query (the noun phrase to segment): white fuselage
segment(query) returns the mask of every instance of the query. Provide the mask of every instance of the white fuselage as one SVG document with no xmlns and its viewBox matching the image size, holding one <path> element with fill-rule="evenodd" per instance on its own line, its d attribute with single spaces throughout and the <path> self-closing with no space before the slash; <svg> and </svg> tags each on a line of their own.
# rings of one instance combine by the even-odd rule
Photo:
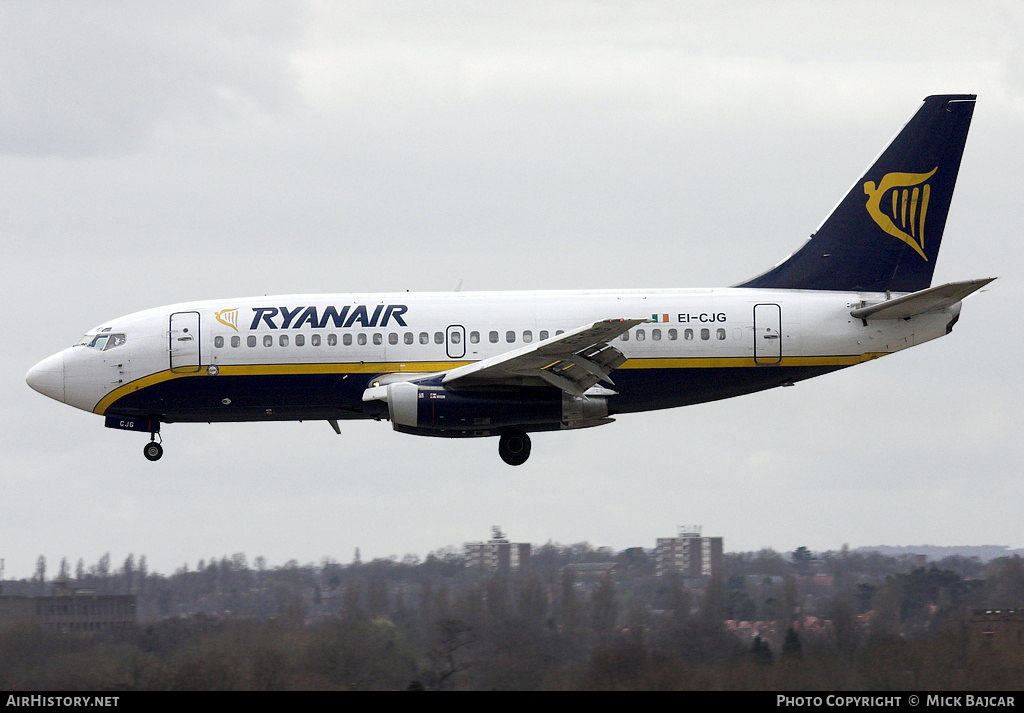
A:
<svg viewBox="0 0 1024 713">
<path fill-rule="evenodd" d="M 887 294 L 725 288 L 697 289 L 291 295 L 192 302 L 140 312 L 112 320 L 89 332 L 80 344 L 42 361 L 28 377 L 31 384 L 53 398 L 94 413 L 152 414 L 164 421 L 282 419 L 303 418 L 302 399 L 292 399 L 286 392 L 293 384 L 300 396 L 310 390 L 332 390 L 338 411 L 332 417 L 373 416 L 362 411 L 361 392 L 381 374 L 428 374 L 496 356 L 600 319 L 647 319 L 613 341 L 627 359 L 614 373 L 613 411 L 624 412 L 685 405 L 781 385 L 894 352 L 946 334 L 961 305 L 905 319 L 863 320 L 851 317 L 850 310 L 887 299 Z M 318 417 L 326 403 L 312 398 L 308 418 Z M 237 411 L 246 394 L 260 394 Z"/>
</svg>

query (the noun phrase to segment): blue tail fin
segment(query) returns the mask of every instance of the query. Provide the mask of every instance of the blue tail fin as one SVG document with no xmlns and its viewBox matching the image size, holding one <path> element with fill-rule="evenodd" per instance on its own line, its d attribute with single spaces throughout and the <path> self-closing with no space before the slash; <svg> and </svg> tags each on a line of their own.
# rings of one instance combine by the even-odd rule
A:
<svg viewBox="0 0 1024 713">
<path fill-rule="evenodd" d="M 975 104 L 975 95 L 942 95 L 926 97 L 924 104 L 802 248 L 778 266 L 737 287 L 862 291 L 913 292 L 929 288 Z"/>
</svg>

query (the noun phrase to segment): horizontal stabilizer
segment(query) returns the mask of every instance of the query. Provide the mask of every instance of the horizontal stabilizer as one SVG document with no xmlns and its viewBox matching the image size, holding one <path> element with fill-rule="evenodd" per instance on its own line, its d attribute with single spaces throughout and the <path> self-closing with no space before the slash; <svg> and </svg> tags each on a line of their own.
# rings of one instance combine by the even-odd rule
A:
<svg viewBox="0 0 1024 713">
<path fill-rule="evenodd" d="M 850 311 L 853 317 L 861 319 L 902 319 L 929 312 L 944 309 L 958 302 L 988 284 L 996 278 L 986 278 L 975 280 L 949 283 L 915 292 L 904 296 L 860 308 Z"/>
</svg>

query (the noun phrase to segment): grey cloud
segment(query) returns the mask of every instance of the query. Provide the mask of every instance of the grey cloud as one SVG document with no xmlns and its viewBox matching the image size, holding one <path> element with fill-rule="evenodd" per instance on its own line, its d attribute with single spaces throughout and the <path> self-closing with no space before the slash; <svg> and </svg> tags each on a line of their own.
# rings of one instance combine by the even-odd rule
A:
<svg viewBox="0 0 1024 713">
<path fill-rule="evenodd" d="M 21 155 L 53 155 L 75 157 L 132 152 L 159 127 L 235 120 L 255 112 L 282 112 L 299 100 L 295 75 L 288 57 L 303 36 L 304 6 L 296 3 L 176 3 L 128 3 L 4 3 L 0 11 L 0 152 Z"/>
</svg>

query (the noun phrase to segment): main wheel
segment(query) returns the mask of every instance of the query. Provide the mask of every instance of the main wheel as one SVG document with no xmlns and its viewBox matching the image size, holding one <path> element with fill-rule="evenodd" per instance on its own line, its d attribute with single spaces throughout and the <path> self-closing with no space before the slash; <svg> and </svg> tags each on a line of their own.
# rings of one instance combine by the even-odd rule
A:
<svg viewBox="0 0 1024 713">
<path fill-rule="evenodd" d="M 501 434 L 499 441 L 499 454 L 503 461 L 509 465 L 516 466 L 523 464 L 529 457 L 531 450 L 531 441 L 528 434 L 518 429 L 511 429 Z"/>
<path fill-rule="evenodd" d="M 162 457 L 163 453 L 162 445 L 154 441 L 150 441 L 144 448 L 144 456 L 150 461 L 157 461 Z"/>
</svg>

